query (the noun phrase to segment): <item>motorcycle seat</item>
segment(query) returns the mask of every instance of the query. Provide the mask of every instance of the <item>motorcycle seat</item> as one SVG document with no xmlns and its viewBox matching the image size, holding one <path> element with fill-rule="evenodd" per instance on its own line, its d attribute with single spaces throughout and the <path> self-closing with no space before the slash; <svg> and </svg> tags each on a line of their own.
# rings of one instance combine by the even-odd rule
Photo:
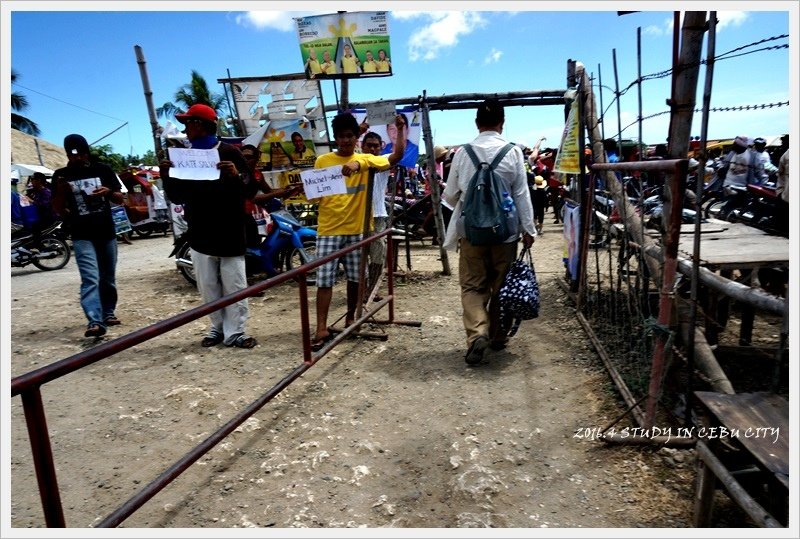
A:
<svg viewBox="0 0 800 539">
<path fill-rule="evenodd" d="M 776 190 L 766 185 L 748 184 L 747 187 L 747 191 L 752 194 L 757 196 L 761 196 L 769 198 L 777 198 Z"/>
</svg>

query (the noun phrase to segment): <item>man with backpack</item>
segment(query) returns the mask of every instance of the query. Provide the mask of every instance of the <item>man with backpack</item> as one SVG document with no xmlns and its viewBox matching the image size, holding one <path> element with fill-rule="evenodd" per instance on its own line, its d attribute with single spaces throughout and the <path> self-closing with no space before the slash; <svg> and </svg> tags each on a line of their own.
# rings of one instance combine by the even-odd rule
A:
<svg viewBox="0 0 800 539">
<path fill-rule="evenodd" d="M 486 348 L 500 350 L 506 347 L 508 328 L 503 326 L 498 293 L 507 272 L 517 255 L 517 244 L 521 231 L 524 248 L 531 248 L 536 234 L 522 151 L 501 137 L 504 124 L 504 109 L 496 99 L 489 99 L 480 104 L 476 115 L 477 137 L 454 155 L 448 181 L 442 198 L 455 209 L 446 233 L 444 247 L 450 250 L 459 250 L 459 278 L 468 350 L 465 359 L 468 365 L 477 365 L 483 362 Z"/>
</svg>

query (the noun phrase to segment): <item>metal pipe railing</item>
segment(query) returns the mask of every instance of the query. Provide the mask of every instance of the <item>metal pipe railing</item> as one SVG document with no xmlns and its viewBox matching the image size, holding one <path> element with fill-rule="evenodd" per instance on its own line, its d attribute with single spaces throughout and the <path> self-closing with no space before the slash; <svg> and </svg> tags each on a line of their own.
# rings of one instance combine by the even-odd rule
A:
<svg viewBox="0 0 800 539">
<path fill-rule="evenodd" d="M 391 226 L 383 231 L 369 236 L 343 249 L 211 302 L 140 329 L 106 343 L 13 378 L 11 382 L 11 396 L 21 396 L 39 490 L 47 527 L 66 527 L 41 393 L 41 386 L 123 351 L 173 330 L 236 302 L 293 279 L 299 283 L 300 312 L 302 331 L 303 362 L 265 393 L 172 465 L 130 499 L 100 522 L 97 527 L 117 526 L 178 476 L 318 361 L 329 351 L 355 331 L 383 307 L 389 304 L 389 320 L 378 322 L 411 325 L 420 325 L 414 322 L 397 322 L 393 320 L 394 289 L 392 271 L 389 271 L 388 294 L 384 299 L 376 303 L 322 349 L 315 353 L 311 352 L 307 276 L 310 271 L 351 251 L 359 249 L 393 232 Z M 387 249 L 387 266 L 392 269 L 393 259 L 392 249 Z"/>
</svg>

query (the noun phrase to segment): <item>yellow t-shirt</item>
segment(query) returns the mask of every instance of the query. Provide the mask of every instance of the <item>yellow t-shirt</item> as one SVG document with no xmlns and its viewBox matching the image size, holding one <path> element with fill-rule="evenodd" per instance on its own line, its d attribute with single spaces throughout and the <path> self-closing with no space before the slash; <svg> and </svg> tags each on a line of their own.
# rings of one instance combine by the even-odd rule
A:
<svg viewBox="0 0 800 539">
<path fill-rule="evenodd" d="M 373 60 L 371 61 L 365 61 L 363 65 L 363 72 L 366 73 L 373 73 L 377 72 L 377 63 Z"/>
<path fill-rule="evenodd" d="M 339 235 L 352 235 L 364 233 L 364 219 L 368 206 L 367 192 L 370 166 L 380 171 L 390 168 L 387 156 L 377 156 L 365 153 L 356 153 L 351 156 L 342 157 L 333 151 L 319 156 L 315 163 L 315 168 L 325 168 L 335 166 L 340 166 L 352 161 L 359 161 L 361 166 L 359 172 L 344 177 L 347 188 L 347 193 L 323 197 L 313 200 L 319 202 L 317 234 L 326 236 Z"/>
<path fill-rule="evenodd" d="M 313 74 L 319 74 L 323 71 L 321 71 L 320 62 L 317 60 L 311 59 L 308 63 L 310 71 Z"/>
<path fill-rule="evenodd" d="M 337 74 L 337 69 L 335 64 L 331 61 L 327 62 L 323 62 L 321 65 L 321 72 L 328 75 Z"/>
<path fill-rule="evenodd" d="M 387 60 L 376 60 L 376 61 L 378 68 L 378 72 L 389 72 L 389 61 Z"/>
<path fill-rule="evenodd" d="M 356 73 L 358 72 L 357 68 L 356 59 L 354 56 L 343 56 L 341 60 L 342 64 L 342 70 L 344 74 L 352 73 Z"/>
</svg>

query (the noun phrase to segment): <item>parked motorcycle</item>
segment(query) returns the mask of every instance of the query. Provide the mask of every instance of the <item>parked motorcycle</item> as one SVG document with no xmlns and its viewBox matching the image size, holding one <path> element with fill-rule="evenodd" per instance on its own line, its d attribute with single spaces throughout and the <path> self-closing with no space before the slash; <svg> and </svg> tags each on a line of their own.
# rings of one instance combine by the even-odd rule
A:
<svg viewBox="0 0 800 539">
<path fill-rule="evenodd" d="M 392 226 L 398 235 L 404 235 L 407 231 L 411 239 L 422 239 L 426 237 L 436 238 L 436 226 L 431 193 L 419 199 L 409 199 L 397 196 L 393 197 L 394 201 L 390 201 L 391 197 L 387 197 L 387 204 L 393 203 Z M 444 225 L 446 230 L 452 215 L 452 210 L 443 204 L 441 206 Z"/>
<path fill-rule="evenodd" d="M 315 258 L 316 248 L 316 230 L 303 226 L 289 211 L 277 210 L 270 214 L 271 222 L 258 248 L 248 248 L 245 255 L 247 276 L 263 273 L 273 276 L 285 270 L 289 270 L 311 261 Z M 169 256 L 175 256 L 178 269 L 187 280 L 196 286 L 196 278 L 192 262 L 187 228 L 180 212 L 177 218 L 173 217 L 176 221 L 174 246 Z M 316 271 L 307 273 L 307 284 L 316 284 Z M 181 219 L 184 226 L 181 231 Z"/>
<path fill-rule="evenodd" d="M 750 184 L 746 186 L 746 194 L 743 199 L 743 205 L 733 208 L 728 214 L 727 219 L 732 222 L 740 222 L 758 228 L 767 232 L 780 234 L 788 237 L 788 229 L 780 229 L 778 223 L 778 197 L 774 183 L 768 182 L 760 185 Z"/>
<path fill-rule="evenodd" d="M 33 234 L 27 231 L 21 232 L 15 237 L 12 233 L 11 244 L 11 267 L 24 267 L 31 264 L 44 271 L 50 271 L 60 269 L 67 265 L 71 257 L 71 253 L 69 245 L 59 237 L 61 233 L 62 222 L 56 221 L 41 232 L 38 246 L 35 245 Z"/>
</svg>

